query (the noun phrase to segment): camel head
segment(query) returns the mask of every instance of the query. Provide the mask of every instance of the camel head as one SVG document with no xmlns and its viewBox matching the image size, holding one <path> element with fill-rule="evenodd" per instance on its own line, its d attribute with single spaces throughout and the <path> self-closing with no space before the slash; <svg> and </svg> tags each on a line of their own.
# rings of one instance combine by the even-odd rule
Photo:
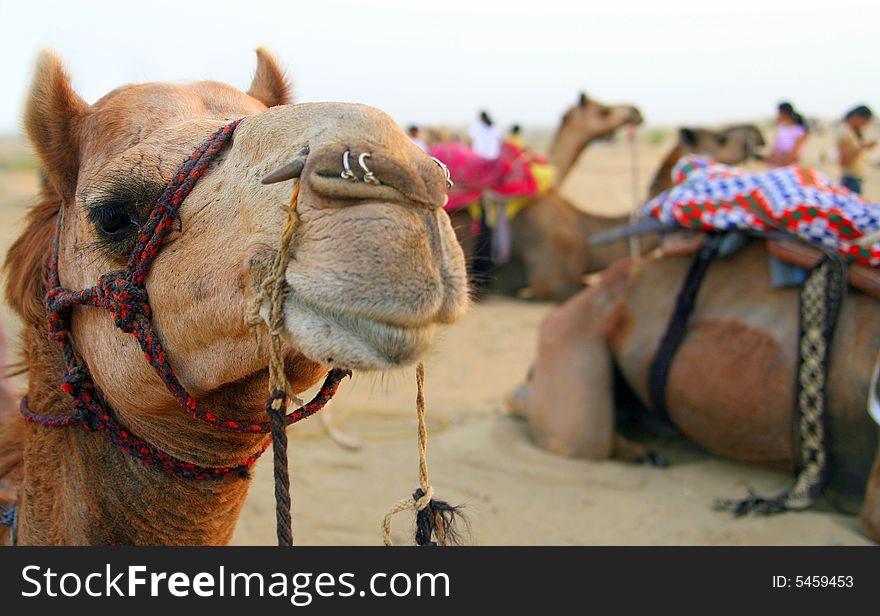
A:
<svg viewBox="0 0 880 616">
<path fill-rule="evenodd" d="M 757 150 L 766 144 L 761 132 L 755 125 L 738 125 L 719 131 L 702 128 L 681 128 L 675 146 L 669 151 L 659 167 L 650 185 L 648 195 L 650 199 L 673 186 L 672 172 L 677 162 L 684 156 L 694 154 L 708 157 L 723 164 L 732 165 L 740 164 L 754 158 L 758 160 L 761 156 Z"/>
<path fill-rule="evenodd" d="M 636 107 L 628 105 L 606 105 L 588 97 L 585 93 L 581 93 L 577 103 L 565 112 L 558 130 L 550 147 L 550 159 L 557 168 L 559 178 L 563 177 L 574 164 L 583 149 L 596 139 L 608 136 L 618 129 L 626 125 L 639 125 L 643 120 L 641 113 Z"/>
<path fill-rule="evenodd" d="M 288 376 L 295 391 L 301 391 L 318 381 L 329 366 L 380 371 L 413 363 L 427 350 L 437 326 L 458 320 L 468 303 L 463 255 L 443 209 L 446 189 L 444 172 L 384 113 L 368 106 L 338 103 L 289 104 L 288 85 L 273 56 L 260 49 L 256 74 L 248 92 L 207 80 L 186 85 L 151 83 L 122 86 L 90 105 L 75 93 L 56 55 L 42 53 L 26 107 L 25 127 L 48 178 L 47 195 L 30 216 L 30 226 L 9 253 L 7 297 L 32 329 L 43 328 L 44 270 L 57 216 L 63 212 L 59 246 L 60 284 L 74 290 L 93 286 L 101 274 L 124 267 L 138 230 L 176 169 L 208 135 L 236 118 L 243 118 L 232 139 L 183 203 L 178 226 L 156 258 L 146 283 L 155 323 L 179 379 L 196 398 L 260 409 L 266 394 L 267 354 L 246 323 L 247 310 L 277 251 L 297 175 L 300 186 L 284 308 Z M 140 411 L 173 407 L 172 399 L 144 359 L 135 340 L 116 329 L 109 312 L 77 306 L 73 316 L 72 340 L 108 402 L 131 422 Z M 346 150 L 354 179 L 341 178 Z M 379 182 L 364 181 L 367 166 Z"/>
<path fill-rule="evenodd" d="M 705 129 L 682 128 L 679 133 L 679 144 L 682 154 L 698 154 L 707 156 L 720 163 L 730 165 L 740 164 L 752 158 L 758 157 L 757 149 L 765 145 L 765 141 L 760 129 L 753 125 L 739 125 L 716 131 Z"/>
</svg>

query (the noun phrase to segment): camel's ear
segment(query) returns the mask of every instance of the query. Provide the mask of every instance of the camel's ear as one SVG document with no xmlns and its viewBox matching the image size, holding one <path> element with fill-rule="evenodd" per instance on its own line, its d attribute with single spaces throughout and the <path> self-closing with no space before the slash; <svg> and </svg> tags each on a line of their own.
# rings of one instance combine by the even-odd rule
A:
<svg viewBox="0 0 880 616">
<path fill-rule="evenodd" d="M 25 130 L 40 160 L 51 186 L 63 198 L 71 196 L 75 190 L 79 165 L 79 146 L 78 127 L 82 118 L 89 112 L 89 105 L 75 93 L 58 57 L 52 51 L 44 50 L 39 56 L 33 81 L 27 101 L 24 117 Z"/>
<path fill-rule="evenodd" d="M 256 72 L 247 94 L 270 107 L 291 103 L 290 86 L 285 78 L 284 73 L 273 54 L 261 46 L 256 50 L 258 62 Z"/>
<path fill-rule="evenodd" d="M 679 136 L 680 136 L 680 141 L 685 144 L 691 146 L 695 146 L 697 143 L 697 137 L 696 133 L 693 129 L 687 128 L 681 128 Z"/>
<path fill-rule="evenodd" d="M 579 100 L 578 104 L 582 107 L 586 107 L 589 101 L 587 94 L 585 92 L 581 92 L 579 96 Z"/>
</svg>

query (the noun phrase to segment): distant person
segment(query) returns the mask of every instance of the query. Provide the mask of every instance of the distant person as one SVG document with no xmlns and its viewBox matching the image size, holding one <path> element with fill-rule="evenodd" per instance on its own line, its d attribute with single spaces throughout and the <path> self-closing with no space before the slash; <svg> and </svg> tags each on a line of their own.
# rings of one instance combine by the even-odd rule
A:
<svg viewBox="0 0 880 616">
<path fill-rule="evenodd" d="M 521 126 L 518 124 L 512 124 L 508 137 L 508 141 L 521 150 L 525 150 L 526 149 L 522 135 L 521 130 Z"/>
<path fill-rule="evenodd" d="M 862 105 L 851 110 L 844 116 L 843 125 L 837 137 L 838 158 L 842 172 L 841 183 L 852 192 L 862 194 L 863 184 L 867 169 L 867 164 L 862 153 L 876 146 L 876 140 L 864 141 L 863 129 L 869 124 L 873 117 L 873 111 L 866 106 Z"/>
<path fill-rule="evenodd" d="M 428 148 L 427 144 L 420 137 L 420 131 L 418 126 L 414 125 L 410 125 L 407 130 L 408 135 L 411 141 L 421 149 L 427 153 Z"/>
<path fill-rule="evenodd" d="M 502 138 L 487 111 L 481 111 L 477 121 L 469 127 L 468 132 L 471 142 L 471 147 L 479 156 L 489 159 L 497 159 L 501 153 Z"/>
<path fill-rule="evenodd" d="M 772 153 L 767 162 L 772 167 L 780 167 L 798 163 L 800 159 L 801 152 L 808 135 L 808 130 L 804 118 L 796 111 L 791 103 L 783 102 L 778 107 L 777 125 L 775 141 Z"/>
<path fill-rule="evenodd" d="M 537 186 L 538 194 L 544 194 L 554 185 L 556 177 L 556 170 L 545 157 L 527 147 L 523 138 L 520 124 L 512 124 L 504 148 L 513 148 L 516 155 L 516 159 L 525 162 Z M 520 201 L 525 201 L 521 197 Z"/>
</svg>

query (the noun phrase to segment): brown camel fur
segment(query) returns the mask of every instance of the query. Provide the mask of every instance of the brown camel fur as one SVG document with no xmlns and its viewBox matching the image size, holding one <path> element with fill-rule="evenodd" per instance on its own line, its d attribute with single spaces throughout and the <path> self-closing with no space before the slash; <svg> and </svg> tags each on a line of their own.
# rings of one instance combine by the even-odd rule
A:
<svg viewBox="0 0 880 616">
<path fill-rule="evenodd" d="M 23 348 L 31 410 L 44 415 L 68 415 L 71 400 L 59 389 L 63 363 L 56 343 L 48 341 L 44 314 L 45 264 L 59 211 L 64 212 L 59 255 L 60 283 L 71 290 L 92 286 L 101 274 L 124 266 L 135 233 L 177 167 L 214 129 L 244 116 L 232 140 L 182 205 L 179 230 L 170 236 L 146 280 L 155 324 L 179 379 L 202 404 L 221 415 L 259 418 L 267 391 L 267 353 L 244 320 L 261 277 L 274 257 L 292 188 L 290 181 L 263 187 L 259 178 L 307 153 L 300 181 L 299 216 L 286 277 L 289 288 L 285 301 L 286 365 L 292 391 L 301 392 L 318 382 L 330 366 L 383 370 L 412 363 L 426 351 L 437 325 L 456 321 L 468 305 L 464 261 L 443 206 L 446 180 L 440 169 L 383 112 L 366 106 L 336 103 L 288 104 L 288 87 L 274 58 L 261 49 L 255 79 L 247 94 L 222 83 L 202 81 L 187 85 L 148 83 L 117 88 L 90 107 L 73 91 L 57 57 L 48 52 L 41 55 L 25 112 L 26 130 L 50 181 L 41 201 L 29 211 L 26 229 L 6 258 L 6 298 L 24 321 Z M 19 505 L 18 541 L 22 544 L 224 544 L 230 539 L 250 480 L 191 481 L 171 477 L 126 455 L 96 433 L 74 426 L 57 430 L 24 423 L 18 413 L 6 413 L 0 427 L 0 498 L 6 504 L 14 491 Z M 195 464 L 214 467 L 236 464 L 261 447 L 268 436 L 220 432 L 185 415 L 164 387 L 132 337 L 115 329 L 112 314 L 78 306 L 73 315 L 72 340 L 107 402 L 127 428 L 162 451 Z M 355 153 L 371 152 L 370 165 L 382 185 L 340 179 L 343 151 Z"/>
<path fill-rule="evenodd" d="M 686 337 L 673 362 L 668 384 L 667 399 L 671 420 L 681 433 L 712 453 L 740 461 L 791 469 L 794 465 L 792 414 L 798 328 L 798 289 L 772 289 L 764 244 L 755 241 L 732 258 L 715 260 L 705 277 Z M 646 454 L 645 448 L 620 448 L 627 440 L 615 435 L 614 378 L 615 366 L 639 401 L 649 408 L 648 371 L 692 258 L 680 257 L 637 261 L 621 260 L 604 272 L 596 285 L 583 291 L 547 316 L 541 327 L 537 357 L 529 380 L 511 398 L 512 411 L 525 418 L 538 445 L 559 454 L 599 460 L 610 457 L 637 458 Z M 877 301 L 851 289 L 842 310 L 832 348 L 828 386 L 828 448 L 831 464 L 828 492 L 839 504 L 863 503 L 861 518 L 868 536 L 880 542 L 880 457 L 878 453 L 878 428 L 865 409 L 871 374 L 880 340 L 880 306 Z"/>
<path fill-rule="evenodd" d="M 602 217 L 584 213 L 562 196 L 558 189 L 584 150 L 595 140 L 606 136 L 625 125 L 642 123 L 642 116 L 638 109 L 629 105 L 608 106 L 582 94 L 578 102 L 565 113 L 550 146 L 549 157 L 557 172 L 556 186 L 547 193 L 534 198 L 511 222 L 512 253 L 525 269 L 524 273 L 498 272 L 499 277 L 515 277 L 514 286 L 528 285 L 530 296 L 536 299 L 562 301 L 583 287 L 583 275 L 600 270 L 628 253 L 625 246 L 587 247 L 586 240 L 592 234 L 627 222 L 627 217 Z M 471 220 L 466 210 L 462 209 L 452 214 L 453 225 L 467 255 L 474 254 L 474 239 L 470 232 Z"/>
</svg>

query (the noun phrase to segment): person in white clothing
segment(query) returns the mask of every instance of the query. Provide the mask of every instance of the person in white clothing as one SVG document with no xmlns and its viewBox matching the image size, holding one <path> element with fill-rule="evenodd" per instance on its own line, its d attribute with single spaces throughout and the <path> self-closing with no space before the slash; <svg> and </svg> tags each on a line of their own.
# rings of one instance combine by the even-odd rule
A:
<svg viewBox="0 0 880 616">
<path fill-rule="evenodd" d="M 501 152 L 502 137 L 496 127 L 494 127 L 492 119 L 486 111 L 481 111 L 477 122 L 471 125 L 468 130 L 471 142 L 471 148 L 479 155 L 484 158 L 491 159 L 496 159 L 500 156 Z"/>
<path fill-rule="evenodd" d="M 407 132 L 412 142 L 425 152 L 427 152 L 428 148 L 427 144 L 420 137 L 420 132 L 418 126 L 414 125 L 410 125 Z"/>
</svg>

